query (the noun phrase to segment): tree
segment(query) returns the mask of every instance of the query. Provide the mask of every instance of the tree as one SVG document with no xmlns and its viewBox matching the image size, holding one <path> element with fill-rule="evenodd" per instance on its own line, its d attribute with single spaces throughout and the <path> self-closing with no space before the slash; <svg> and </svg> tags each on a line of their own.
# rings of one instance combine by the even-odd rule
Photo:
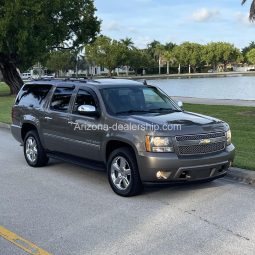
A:
<svg viewBox="0 0 255 255">
<path fill-rule="evenodd" d="M 74 69 L 74 61 L 73 54 L 69 51 L 53 51 L 53 52 L 49 54 L 49 57 L 46 63 L 47 68 L 51 70 L 52 71 L 56 72 L 58 77 L 59 77 L 59 72 L 62 71 L 66 71 L 69 69 Z"/>
<path fill-rule="evenodd" d="M 214 70 L 216 70 L 217 66 L 217 65 L 222 64 L 224 65 L 224 69 L 226 69 L 226 64 L 236 62 L 241 57 L 241 53 L 239 49 L 236 48 L 233 44 L 222 42 L 214 42 L 208 44 L 204 47 L 203 54 L 203 60 L 208 64 L 212 65 Z"/>
<path fill-rule="evenodd" d="M 253 40 L 250 44 L 242 49 L 242 53 L 244 58 L 244 61 L 247 62 L 248 61 L 247 58 L 247 54 L 251 49 L 255 49 L 255 43 Z"/>
<path fill-rule="evenodd" d="M 121 39 L 120 41 L 123 45 L 125 49 L 124 57 L 124 61 L 123 63 L 126 67 L 126 73 L 127 77 L 129 74 L 130 62 L 131 56 L 131 52 L 135 49 L 134 44 L 131 38 L 124 38 L 126 39 Z"/>
<path fill-rule="evenodd" d="M 248 62 L 254 65 L 255 65 L 255 49 L 251 49 L 246 55 Z"/>
<path fill-rule="evenodd" d="M 171 73 L 170 72 L 169 70 L 170 66 L 170 63 L 172 66 L 175 62 L 176 64 L 176 59 L 174 53 L 174 48 L 171 49 L 173 50 L 168 50 L 163 53 L 163 57 L 164 59 L 167 63 L 167 74 Z"/>
<path fill-rule="evenodd" d="M 251 6 L 250 9 L 250 13 L 249 17 L 251 21 L 254 21 L 255 19 L 255 0 L 252 0 Z M 246 3 L 247 1 L 248 0 L 243 0 L 242 3 L 242 5 Z"/>
<path fill-rule="evenodd" d="M 148 68 L 151 64 L 151 59 L 147 52 L 146 51 L 135 48 L 133 48 L 130 52 L 129 64 L 132 69 L 134 70 L 136 75 L 137 75 L 139 69 L 144 69 Z"/>
<path fill-rule="evenodd" d="M 116 68 L 122 65 L 125 61 L 126 54 L 126 49 L 124 45 L 120 41 L 114 40 L 108 37 L 104 36 L 99 36 L 95 41 L 95 42 L 90 45 L 85 46 L 86 57 L 89 62 L 96 65 L 106 67 L 108 70 L 108 75 L 112 77 L 112 71 Z"/>
<path fill-rule="evenodd" d="M 190 65 L 193 70 L 193 72 L 197 72 L 196 71 L 197 66 L 201 65 L 203 61 L 202 56 L 202 52 L 203 46 L 197 43 L 186 42 L 174 48 L 174 55 L 177 60 L 181 65 L 188 66 Z"/>
<path fill-rule="evenodd" d="M 35 62 L 45 60 L 45 56 L 54 49 L 74 49 L 78 47 L 82 44 L 86 44 L 92 42 L 100 30 L 100 22 L 95 15 L 94 0 L 78 0 L 74 1 L 64 0 L 17 0 L 13 1 L 7 0 L 0 0 L 0 71 L 2 72 L 4 81 L 9 85 L 11 92 L 16 94 L 23 83 L 18 73 L 17 68 L 21 70 L 25 70 L 32 66 Z"/>
</svg>

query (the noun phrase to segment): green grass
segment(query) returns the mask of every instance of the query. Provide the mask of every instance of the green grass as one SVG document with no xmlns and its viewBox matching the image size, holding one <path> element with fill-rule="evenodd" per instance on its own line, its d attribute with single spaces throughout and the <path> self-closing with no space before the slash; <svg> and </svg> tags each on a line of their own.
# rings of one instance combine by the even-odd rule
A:
<svg viewBox="0 0 255 255">
<path fill-rule="evenodd" d="M 196 112 L 207 115 L 216 117 L 225 121 L 230 125 L 232 132 L 232 140 L 236 148 L 236 156 L 234 166 L 246 169 L 255 170 L 255 107 L 249 107 L 227 106 L 221 106 L 201 105 L 185 104 L 185 110 L 189 111 Z"/>
<path fill-rule="evenodd" d="M 237 167 L 248 169 L 255 170 L 255 107 L 222 106 L 201 105 L 191 104 L 185 104 L 185 110 L 199 113 L 215 117 L 223 120 L 229 123 L 232 131 L 233 142 L 236 147 L 236 158 L 234 164 Z M 9 96 L 9 87 L 0 82 L 0 122 L 11 123 L 11 108 L 13 104 L 14 100 L 14 96 Z"/>
<path fill-rule="evenodd" d="M 9 95 L 10 93 L 9 87 L 3 83 L 0 83 L 0 122 L 9 123 L 11 123 L 11 110 L 15 97 Z"/>
</svg>

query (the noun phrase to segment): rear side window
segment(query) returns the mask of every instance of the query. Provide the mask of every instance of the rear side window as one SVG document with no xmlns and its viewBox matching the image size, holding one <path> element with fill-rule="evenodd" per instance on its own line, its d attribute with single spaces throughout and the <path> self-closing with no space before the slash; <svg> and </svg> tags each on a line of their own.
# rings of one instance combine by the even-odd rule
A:
<svg viewBox="0 0 255 255">
<path fill-rule="evenodd" d="M 74 87 L 72 88 L 61 87 L 57 87 L 55 90 L 50 106 L 50 109 L 54 111 L 56 111 L 67 112 L 68 110 L 72 94 Z"/>
<path fill-rule="evenodd" d="M 38 85 L 32 84 L 30 85 L 25 85 L 18 95 L 16 102 L 16 105 L 22 106 L 39 108 L 44 102 L 52 86 L 50 85 Z"/>
</svg>

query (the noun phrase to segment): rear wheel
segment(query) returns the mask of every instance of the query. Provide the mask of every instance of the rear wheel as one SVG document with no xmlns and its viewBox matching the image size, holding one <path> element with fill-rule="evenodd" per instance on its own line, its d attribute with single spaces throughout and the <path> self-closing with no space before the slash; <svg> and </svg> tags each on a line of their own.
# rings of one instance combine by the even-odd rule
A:
<svg viewBox="0 0 255 255">
<path fill-rule="evenodd" d="M 107 165 L 108 179 L 111 186 L 114 192 L 119 195 L 127 197 L 136 195 L 142 192 L 142 185 L 134 152 L 128 148 L 124 147 L 114 150 L 110 156 Z"/>
<path fill-rule="evenodd" d="M 35 130 L 32 130 L 27 133 L 24 140 L 24 155 L 27 162 L 30 166 L 35 167 L 41 167 L 47 165 L 47 164 L 49 160 L 41 143 L 38 134 Z"/>
</svg>

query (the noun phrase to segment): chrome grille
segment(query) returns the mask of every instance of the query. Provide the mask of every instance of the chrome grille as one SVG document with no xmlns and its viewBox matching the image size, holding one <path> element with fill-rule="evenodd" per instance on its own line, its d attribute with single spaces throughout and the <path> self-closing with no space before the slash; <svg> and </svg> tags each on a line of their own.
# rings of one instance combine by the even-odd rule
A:
<svg viewBox="0 0 255 255">
<path fill-rule="evenodd" d="M 178 146 L 179 155 L 195 155 L 208 154 L 218 152 L 224 150 L 226 146 L 226 139 L 225 132 L 214 132 L 216 133 L 199 134 L 191 135 L 175 136 L 177 148 Z M 203 140 L 209 140 L 209 142 L 207 143 L 203 143 Z"/>
<path fill-rule="evenodd" d="M 179 146 L 179 153 L 182 155 L 192 155 L 203 154 L 207 154 L 224 150 L 225 148 L 225 142 L 218 142 L 220 143 L 215 143 L 204 145 L 199 145 L 183 146 Z"/>
<path fill-rule="evenodd" d="M 179 141 L 195 140 L 208 139 L 213 138 L 224 137 L 225 135 L 225 133 L 223 132 L 218 132 L 216 133 L 200 134 L 192 135 L 176 136 L 176 140 Z"/>
</svg>

